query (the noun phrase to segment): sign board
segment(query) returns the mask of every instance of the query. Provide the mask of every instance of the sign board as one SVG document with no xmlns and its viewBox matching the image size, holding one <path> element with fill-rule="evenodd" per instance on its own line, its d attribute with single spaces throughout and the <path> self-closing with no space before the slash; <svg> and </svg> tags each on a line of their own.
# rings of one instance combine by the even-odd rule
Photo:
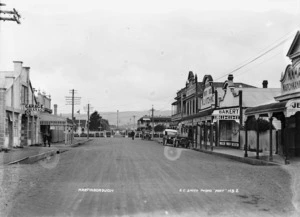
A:
<svg viewBox="0 0 300 217">
<path fill-rule="evenodd" d="M 300 64 L 299 64 L 295 66 L 290 65 L 287 67 L 283 78 L 281 82 L 281 90 L 283 95 L 294 93 L 300 91 Z"/>
<path fill-rule="evenodd" d="M 213 82 L 208 79 L 206 79 L 205 83 L 205 87 L 203 91 L 203 96 L 201 100 L 200 101 L 200 109 L 203 110 L 201 109 L 211 108 L 215 103 L 215 95 L 213 91 L 212 83 Z"/>
<path fill-rule="evenodd" d="M 26 104 L 25 107 L 27 111 L 44 111 L 44 106 L 43 105 L 39 105 L 35 104 L 37 105 L 30 104 Z"/>
<path fill-rule="evenodd" d="M 238 122 L 240 117 L 240 109 L 238 108 L 226 108 L 228 109 L 224 109 L 214 110 L 214 111 L 212 115 L 218 120 L 233 120 Z"/>
<path fill-rule="evenodd" d="M 297 112 L 300 111 L 300 99 L 292 99 L 294 100 L 289 100 L 286 105 L 286 114 L 287 112 L 286 116 L 289 117 L 293 115 Z"/>
</svg>

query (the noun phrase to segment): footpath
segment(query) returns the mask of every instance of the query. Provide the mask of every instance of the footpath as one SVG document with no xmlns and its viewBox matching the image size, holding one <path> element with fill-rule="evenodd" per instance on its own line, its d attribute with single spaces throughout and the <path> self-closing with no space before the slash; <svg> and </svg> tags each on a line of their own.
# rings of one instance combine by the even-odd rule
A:
<svg viewBox="0 0 300 217">
<path fill-rule="evenodd" d="M 66 151 L 70 149 L 71 148 L 76 147 L 90 141 L 85 138 L 74 138 L 73 144 L 57 143 L 52 143 L 50 147 L 46 146 L 45 148 L 43 145 L 37 146 L 26 146 L 22 148 L 13 148 L 6 152 L 4 150 L 0 152 L 0 165 L 8 165 L 21 162 L 22 163 L 32 163 L 47 157 L 47 156 L 61 153 Z"/>
<path fill-rule="evenodd" d="M 256 152 L 254 152 L 248 151 L 248 157 L 244 156 L 245 152 L 244 150 L 225 147 L 213 147 L 212 151 L 210 146 L 205 147 L 203 144 L 201 149 L 198 144 L 198 147 L 195 147 L 191 148 L 192 150 L 223 157 L 233 160 L 253 165 L 267 165 L 269 166 L 274 165 L 276 166 L 285 165 L 285 161 L 284 157 L 281 156 L 276 154 L 273 155 L 273 159 L 271 162 L 269 159 L 269 153 L 267 152 L 259 153 L 259 159 L 256 159 Z M 154 138 L 153 141 L 160 143 L 162 143 L 162 138 Z M 290 159 L 290 164 L 294 163 L 294 159 Z"/>
</svg>

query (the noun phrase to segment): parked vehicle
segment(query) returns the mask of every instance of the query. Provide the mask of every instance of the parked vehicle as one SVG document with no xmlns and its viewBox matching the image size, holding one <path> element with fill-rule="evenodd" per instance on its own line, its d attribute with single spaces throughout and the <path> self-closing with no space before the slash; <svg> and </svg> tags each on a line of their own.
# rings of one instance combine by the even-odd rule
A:
<svg viewBox="0 0 300 217">
<path fill-rule="evenodd" d="M 163 132 L 163 144 L 164 146 L 170 144 L 174 146 L 175 148 L 175 145 L 178 134 L 177 130 L 169 129 L 165 129 Z"/>
<path fill-rule="evenodd" d="M 190 148 L 192 143 L 192 140 L 187 137 L 178 136 L 176 139 L 175 144 L 174 142 L 174 147 L 179 147 Z"/>
</svg>

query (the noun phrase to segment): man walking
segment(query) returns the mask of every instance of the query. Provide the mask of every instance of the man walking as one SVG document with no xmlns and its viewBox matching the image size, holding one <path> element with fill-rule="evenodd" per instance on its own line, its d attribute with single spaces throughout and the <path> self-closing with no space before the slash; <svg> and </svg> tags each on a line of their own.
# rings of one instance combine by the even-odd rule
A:
<svg viewBox="0 0 300 217">
<path fill-rule="evenodd" d="M 132 130 L 132 140 L 134 140 L 135 134 L 134 130 L 133 132 Z"/>
</svg>

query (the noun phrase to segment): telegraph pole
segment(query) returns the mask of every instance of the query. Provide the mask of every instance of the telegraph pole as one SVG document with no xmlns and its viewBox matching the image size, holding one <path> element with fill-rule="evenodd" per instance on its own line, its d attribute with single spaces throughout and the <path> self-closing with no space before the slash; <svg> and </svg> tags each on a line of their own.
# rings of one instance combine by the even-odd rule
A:
<svg viewBox="0 0 300 217">
<path fill-rule="evenodd" d="M 117 131 L 118 129 L 118 123 L 119 121 L 118 120 L 119 110 L 117 110 Z"/>
<path fill-rule="evenodd" d="M 133 127 L 135 131 L 135 117 L 137 116 L 133 115 Z"/>
<path fill-rule="evenodd" d="M 67 96 L 65 97 L 66 101 L 66 105 L 72 105 L 72 121 L 71 138 L 71 144 L 73 144 L 74 127 L 74 105 L 79 105 L 80 103 L 80 101 L 81 97 L 74 97 L 74 94 L 78 92 L 77 91 L 73 89 L 68 92 L 71 93 L 71 97 L 69 96 Z"/>
<path fill-rule="evenodd" d="M 152 140 L 154 137 L 154 109 L 152 104 L 152 110 L 151 108 L 152 114 Z"/>
<path fill-rule="evenodd" d="M 88 109 L 87 113 L 88 117 L 87 124 L 87 133 L 88 131 L 87 135 L 87 139 L 89 139 L 89 125 L 90 119 L 89 121 L 90 117 L 90 104 L 88 104 Z"/>
<path fill-rule="evenodd" d="M 21 16 L 15 8 L 14 7 L 12 11 L 2 10 L 0 10 L 0 14 L 2 13 L 6 15 L 7 14 L 11 16 L 7 17 L 0 17 L 0 20 L 5 21 L 13 21 L 17 23 L 17 24 L 21 24 L 20 20 L 18 20 L 22 17 Z M 0 6 L 6 6 L 6 4 L 0 3 Z"/>
<path fill-rule="evenodd" d="M 90 121 L 90 112 L 94 111 L 93 110 L 93 108 L 88 102 L 87 106 L 84 107 L 84 109 L 87 113 L 87 139 L 89 139 L 89 127 L 90 123 L 89 125 Z"/>
</svg>

